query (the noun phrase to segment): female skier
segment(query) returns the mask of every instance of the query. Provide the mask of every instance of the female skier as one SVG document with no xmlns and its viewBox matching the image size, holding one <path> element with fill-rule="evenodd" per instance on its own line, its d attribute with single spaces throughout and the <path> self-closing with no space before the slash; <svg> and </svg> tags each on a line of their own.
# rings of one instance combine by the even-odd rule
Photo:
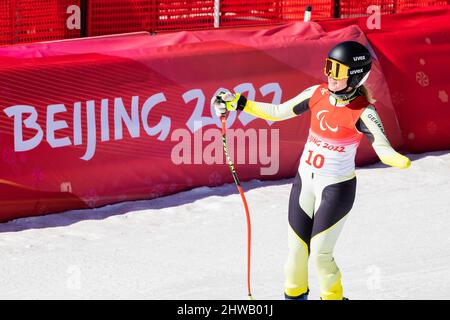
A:
<svg viewBox="0 0 450 320">
<path fill-rule="evenodd" d="M 310 109 L 311 121 L 309 133 L 295 178 L 291 189 L 288 213 L 288 240 L 289 252 L 285 268 L 285 282 L 284 295 L 287 300 L 307 300 L 309 291 L 308 282 L 308 257 L 314 261 L 320 285 L 320 295 L 323 300 L 344 300 L 340 272 L 333 258 L 333 250 L 346 218 L 354 203 L 356 187 L 355 160 L 356 151 L 363 134 L 367 136 L 379 158 L 384 164 L 404 169 L 410 167 L 410 160 L 393 149 L 386 137 L 382 123 L 373 105 L 373 101 L 363 84 L 368 78 L 372 64 L 370 52 L 358 42 L 348 41 L 339 44 L 330 51 L 326 60 L 324 72 L 329 82 L 308 88 L 292 99 L 278 105 L 247 100 L 245 96 L 238 93 L 222 93 L 210 100 L 219 116 L 230 110 L 240 110 L 260 118 L 275 121 L 285 120 L 302 114 Z"/>
</svg>

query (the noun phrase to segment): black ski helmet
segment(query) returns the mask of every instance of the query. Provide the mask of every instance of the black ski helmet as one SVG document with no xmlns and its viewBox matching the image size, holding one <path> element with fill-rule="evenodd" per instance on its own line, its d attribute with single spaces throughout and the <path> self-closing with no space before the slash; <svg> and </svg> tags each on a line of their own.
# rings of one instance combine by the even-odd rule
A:
<svg viewBox="0 0 450 320">
<path fill-rule="evenodd" d="M 362 85 L 365 80 L 366 80 L 371 67 L 372 62 L 371 55 L 367 48 L 363 45 L 357 42 L 353 41 L 347 41 L 340 43 L 333 48 L 332 48 L 328 55 L 328 59 L 334 60 L 339 62 L 349 67 L 348 72 L 348 77 L 347 88 L 349 87 L 356 88 Z"/>
</svg>

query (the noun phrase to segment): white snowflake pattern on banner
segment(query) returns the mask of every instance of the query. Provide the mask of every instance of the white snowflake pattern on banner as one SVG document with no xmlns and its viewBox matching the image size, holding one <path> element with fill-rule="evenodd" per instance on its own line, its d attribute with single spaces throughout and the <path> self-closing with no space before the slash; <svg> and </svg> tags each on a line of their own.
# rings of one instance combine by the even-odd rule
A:
<svg viewBox="0 0 450 320">
<path fill-rule="evenodd" d="M 416 79 L 417 83 L 423 87 L 424 87 L 428 86 L 430 82 L 428 77 L 424 72 L 420 71 L 416 73 Z"/>
<path fill-rule="evenodd" d="M 433 121 L 428 121 L 427 124 L 427 130 L 431 135 L 436 134 L 437 130 L 437 124 Z"/>
<path fill-rule="evenodd" d="M 219 172 L 215 171 L 209 175 L 209 185 L 213 186 L 217 186 L 221 185 L 223 180 L 222 181 L 222 176 Z"/>
<path fill-rule="evenodd" d="M 440 90 L 438 94 L 439 99 L 444 103 L 448 103 L 448 95 L 446 91 L 444 90 Z"/>
<path fill-rule="evenodd" d="M 87 193 L 83 198 L 87 205 L 92 208 L 96 207 L 97 204 L 100 199 L 99 195 L 98 194 L 95 189 L 89 189 Z"/>
</svg>

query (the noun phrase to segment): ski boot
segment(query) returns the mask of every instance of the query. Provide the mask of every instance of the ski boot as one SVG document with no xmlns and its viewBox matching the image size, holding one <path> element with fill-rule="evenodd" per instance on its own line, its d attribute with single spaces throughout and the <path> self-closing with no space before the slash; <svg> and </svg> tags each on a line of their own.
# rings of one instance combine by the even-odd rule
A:
<svg viewBox="0 0 450 320">
<path fill-rule="evenodd" d="M 284 294 L 285 298 L 285 300 L 295 301 L 308 300 L 309 288 L 307 292 L 295 297 L 289 296 L 286 294 Z"/>
</svg>

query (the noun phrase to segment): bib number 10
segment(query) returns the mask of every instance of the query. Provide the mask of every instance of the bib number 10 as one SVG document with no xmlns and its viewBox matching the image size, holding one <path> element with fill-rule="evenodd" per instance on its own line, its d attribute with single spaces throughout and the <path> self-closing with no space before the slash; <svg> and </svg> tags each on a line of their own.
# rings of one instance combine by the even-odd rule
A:
<svg viewBox="0 0 450 320">
<path fill-rule="evenodd" d="M 309 165 L 313 166 L 318 169 L 322 168 L 324 164 L 325 159 L 323 155 L 321 154 L 313 154 L 313 152 L 312 150 L 308 150 L 308 157 L 306 161 L 305 162 Z"/>
</svg>

